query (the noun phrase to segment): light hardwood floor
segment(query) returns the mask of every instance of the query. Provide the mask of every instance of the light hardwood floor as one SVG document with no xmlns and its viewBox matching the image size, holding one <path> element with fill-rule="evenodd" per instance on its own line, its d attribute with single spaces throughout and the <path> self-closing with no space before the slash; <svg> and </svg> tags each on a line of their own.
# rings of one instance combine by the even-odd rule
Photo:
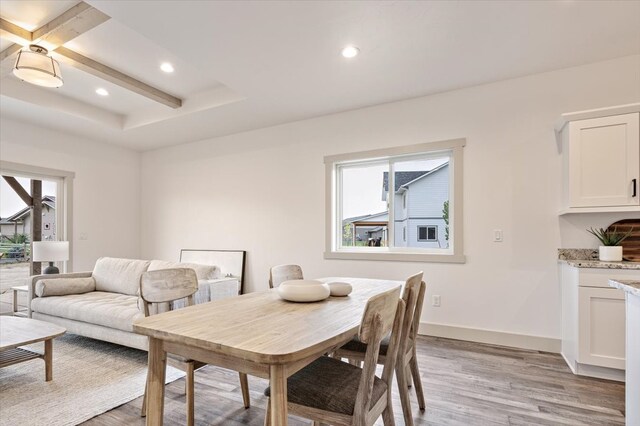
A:
<svg viewBox="0 0 640 426">
<path fill-rule="evenodd" d="M 427 411 L 419 412 L 414 393 L 412 397 L 413 413 L 416 425 L 619 425 L 624 425 L 624 384 L 610 381 L 573 376 L 560 355 L 437 338 L 419 337 L 417 346 L 419 363 L 426 397 Z M 252 407 L 244 410 L 236 373 L 210 366 L 196 372 L 196 424 L 209 425 L 262 425 L 266 400 L 262 393 L 267 381 L 249 377 Z M 89 426 L 144 425 L 144 419 L 139 417 L 141 397 L 84 423 Z M 165 406 L 165 425 L 184 425 L 184 378 L 167 386 Z M 397 425 L 404 425 L 397 388 L 394 387 L 394 413 Z M 309 425 L 309 422 L 290 417 L 291 426 Z"/>
</svg>

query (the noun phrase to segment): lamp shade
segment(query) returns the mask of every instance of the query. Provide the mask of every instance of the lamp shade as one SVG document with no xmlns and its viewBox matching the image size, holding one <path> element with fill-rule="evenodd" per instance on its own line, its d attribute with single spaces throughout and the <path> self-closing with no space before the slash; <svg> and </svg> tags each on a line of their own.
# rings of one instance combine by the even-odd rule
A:
<svg viewBox="0 0 640 426">
<path fill-rule="evenodd" d="M 32 261 L 39 262 L 67 261 L 69 258 L 69 241 L 34 241 L 32 247 Z"/>
<path fill-rule="evenodd" d="M 14 75 L 24 81 L 37 85 L 45 87 L 60 87 L 64 84 L 61 76 L 59 64 L 56 60 L 47 55 L 47 50 L 39 46 L 31 45 L 29 50 L 23 50 L 19 51 L 13 72 Z"/>
</svg>

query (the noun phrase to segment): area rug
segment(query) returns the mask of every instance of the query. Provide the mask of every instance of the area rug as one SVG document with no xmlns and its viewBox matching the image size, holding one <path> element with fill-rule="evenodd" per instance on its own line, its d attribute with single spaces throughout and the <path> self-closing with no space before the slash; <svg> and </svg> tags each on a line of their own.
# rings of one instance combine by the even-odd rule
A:
<svg viewBox="0 0 640 426">
<path fill-rule="evenodd" d="M 0 425 L 49 426 L 75 425 L 143 395 L 147 368 L 147 353 L 142 351 L 79 336 L 68 334 L 54 340 L 53 371 L 53 380 L 49 383 L 44 381 L 44 362 L 38 359 L 0 369 Z M 185 373 L 167 366 L 167 384 L 181 377 Z M 42 344 L 32 346 L 37 350 L 42 351 Z"/>
</svg>

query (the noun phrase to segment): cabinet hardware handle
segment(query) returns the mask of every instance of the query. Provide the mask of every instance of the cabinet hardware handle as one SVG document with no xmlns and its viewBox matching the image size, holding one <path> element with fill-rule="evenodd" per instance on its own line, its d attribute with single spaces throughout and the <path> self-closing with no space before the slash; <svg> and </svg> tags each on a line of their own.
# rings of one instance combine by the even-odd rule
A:
<svg viewBox="0 0 640 426">
<path fill-rule="evenodd" d="M 632 179 L 632 197 L 636 197 L 637 195 L 637 179 L 633 178 L 635 179 Z"/>
</svg>

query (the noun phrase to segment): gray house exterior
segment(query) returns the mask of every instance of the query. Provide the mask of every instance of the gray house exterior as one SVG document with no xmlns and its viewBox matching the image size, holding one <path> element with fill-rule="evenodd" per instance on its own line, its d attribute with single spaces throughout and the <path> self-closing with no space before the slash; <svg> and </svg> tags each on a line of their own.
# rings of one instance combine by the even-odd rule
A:
<svg viewBox="0 0 640 426">
<path fill-rule="evenodd" d="M 7 218 L 0 219 L 0 234 L 1 238 L 12 237 L 16 234 L 25 234 L 31 236 L 32 220 L 30 207 L 26 207 Z M 55 210 L 56 196 L 43 196 L 42 201 L 42 240 L 56 240 L 56 212 Z"/>
<path fill-rule="evenodd" d="M 449 200 L 449 164 L 446 163 L 428 171 L 395 172 L 394 211 L 394 246 L 399 247 L 434 248 L 448 248 L 449 244 L 446 238 L 446 224 L 443 218 L 443 208 L 445 201 Z M 383 181 L 383 200 L 387 200 L 388 190 L 388 176 L 386 172 Z"/>
</svg>

